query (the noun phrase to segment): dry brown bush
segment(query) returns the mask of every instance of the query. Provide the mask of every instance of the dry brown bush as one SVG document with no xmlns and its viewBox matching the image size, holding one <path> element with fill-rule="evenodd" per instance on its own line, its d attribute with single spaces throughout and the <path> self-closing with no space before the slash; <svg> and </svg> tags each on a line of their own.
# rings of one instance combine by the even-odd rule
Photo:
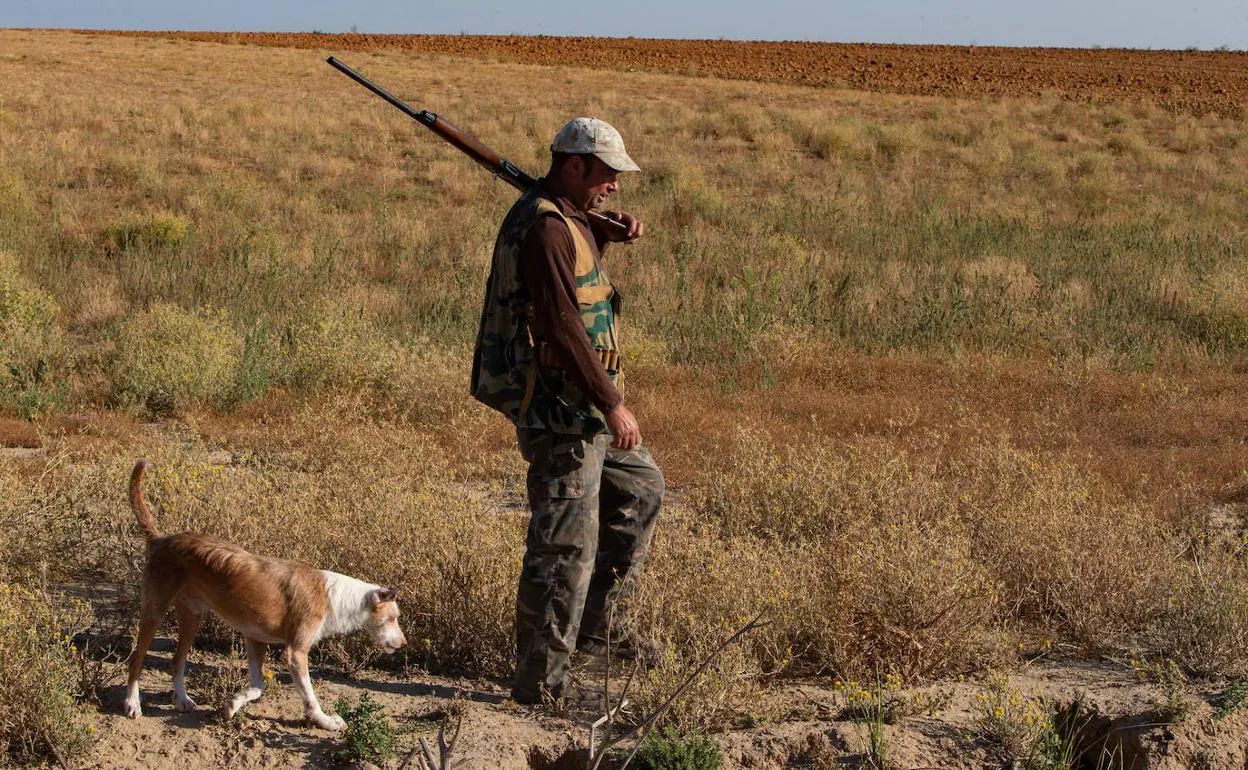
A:
<svg viewBox="0 0 1248 770">
<path fill-rule="evenodd" d="M 80 705 L 78 651 L 73 640 L 76 634 L 90 625 L 90 607 L 40 590 L 0 580 L 0 763 L 30 765 L 55 762 L 65 768 L 89 747 L 94 726 L 87 724 L 85 711 Z"/>
<path fill-rule="evenodd" d="M 812 438 L 782 450 L 757 432 L 744 432 L 718 468 L 691 497 L 705 518 L 697 521 L 709 531 L 720 529 L 714 551 L 764 553 L 763 565 L 743 565 L 730 576 L 711 568 L 706 581 L 730 584 L 729 596 L 737 596 L 743 575 L 757 575 L 769 604 L 776 604 L 777 622 L 754 636 L 779 635 L 770 646 L 787 652 L 785 664 L 794 670 L 860 676 L 884 666 L 909 676 L 934 676 L 993 660 L 1002 648 L 996 632 L 1001 610 L 996 581 L 974 554 L 974 533 L 960 514 L 959 501 L 935 470 L 903 452 L 872 441 L 837 444 Z M 711 586 L 701 584 L 694 592 L 704 596 Z"/>
<path fill-rule="evenodd" d="M 965 519 L 975 531 L 976 556 L 1000 583 L 1013 620 L 1039 628 L 1058 627 L 1063 635 L 1092 652 L 1099 647 L 1120 644 L 1150 621 L 1160 596 L 1184 568 L 1175 558 L 1177 538 L 1156 514 L 1145 507 L 1108 499 L 1096 480 L 1068 464 L 998 443 L 968 447 L 952 465 Z"/>
<path fill-rule="evenodd" d="M 1177 663 L 1189 672 L 1203 677 L 1242 676 L 1248 671 L 1248 571 L 1241 555 L 1232 555 L 1219 551 L 1214 551 L 1177 576 L 1166 588 L 1165 600 L 1158 609 L 1158 618 L 1153 630 L 1154 642 L 1160 654 Z"/>
<path fill-rule="evenodd" d="M 906 449 L 872 439 L 834 440 L 809 433 L 786 450 L 757 432 L 745 431 L 662 523 L 632 610 L 637 628 L 664 644 L 665 656 L 640 681 L 640 702 L 654 702 L 749 614 L 764 609 L 770 622 L 720 659 L 675 708 L 681 724 L 722 725 L 772 678 L 817 674 L 865 677 L 889 670 L 920 680 L 1007 663 L 1015 634 L 1039 630 L 1087 651 L 1113 648 L 1152 630 L 1156 646 L 1196 671 L 1233 671 L 1244 662 L 1238 641 L 1248 627 L 1236 590 L 1237 557 L 1227 555 L 1199 576 L 1156 511 L 1114 503 L 1112 495 L 1072 466 L 994 441 L 963 445 L 954 462 L 926 450 L 950 439 L 933 435 Z M 143 547 L 122 492 L 135 453 L 155 459 L 147 488 L 161 531 L 210 531 L 261 553 L 281 555 L 397 587 L 413 663 L 436 669 L 505 676 L 511 670 L 514 594 L 525 525 L 523 514 L 497 506 L 502 498 L 522 499 L 521 473 L 506 463 L 501 487 L 477 486 L 463 461 L 447 455 L 439 438 L 375 420 L 365 412 L 305 407 L 276 431 L 285 439 L 261 451 L 243 451 L 221 466 L 193 436 L 171 434 L 36 469 L 0 462 L 0 517 L 6 561 L 28 576 L 46 569 L 51 580 L 95 588 L 118 584 L 122 590 L 105 606 L 129 623 Z M 338 654 L 349 668 L 366 659 L 367 639 L 349 639 Z M 1116 532 L 1125 520 L 1133 532 Z"/>
</svg>

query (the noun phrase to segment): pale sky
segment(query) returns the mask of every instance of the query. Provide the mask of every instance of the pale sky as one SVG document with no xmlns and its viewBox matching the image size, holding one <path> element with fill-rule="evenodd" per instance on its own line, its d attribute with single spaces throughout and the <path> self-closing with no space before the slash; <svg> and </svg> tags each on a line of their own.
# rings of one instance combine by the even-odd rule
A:
<svg viewBox="0 0 1248 770">
<path fill-rule="evenodd" d="M 238 31 L 300 31 L 394 33 L 536 34 L 897 43 L 928 43 L 1081 47 L 1182 48 L 1190 47 L 1248 49 L 1248 0 L 869 0 L 755 0 L 627 0 L 623 2 L 463 0 L 217 0 L 0 0 L 0 27 L 34 27 Z"/>
</svg>

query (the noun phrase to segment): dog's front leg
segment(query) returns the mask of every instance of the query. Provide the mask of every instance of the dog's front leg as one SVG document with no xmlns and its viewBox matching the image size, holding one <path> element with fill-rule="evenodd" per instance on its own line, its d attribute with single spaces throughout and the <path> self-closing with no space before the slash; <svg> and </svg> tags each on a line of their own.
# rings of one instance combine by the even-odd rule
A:
<svg viewBox="0 0 1248 770">
<path fill-rule="evenodd" d="M 292 678 L 302 697 L 305 711 L 305 718 L 321 728 L 333 731 L 339 731 L 345 728 L 345 721 L 340 716 L 327 714 L 322 710 L 313 690 L 308 669 L 308 651 L 303 649 L 289 649 L 289 655 L 290 667 Z"/>
<path fill-rule="evenodd" d="M 267 644 L 247 638 L 246 642 L 248 655 L 249 675 L 248 687 L 237 692 L 225 706 L 226 718 L 232 717 L 248 704 L 260 698 L 263 692 L 264 683 L 263 666 Z"/>
</svg>

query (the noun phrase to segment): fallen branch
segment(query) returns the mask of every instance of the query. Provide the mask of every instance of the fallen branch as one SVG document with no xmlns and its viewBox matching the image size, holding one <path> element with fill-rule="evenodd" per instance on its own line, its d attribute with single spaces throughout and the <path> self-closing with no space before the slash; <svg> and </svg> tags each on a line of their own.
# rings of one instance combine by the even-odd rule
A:
<svg viewBox="0 0 1248 770">
<path fill-rule="evenodd" d="M 596 770 L 612 746 L 636 736 L 637 743 L 628 756 L 620 766 L 620 770 L 627 767 L 658 721 L 678 698 L 690 687 L 710 664 L 729 646 L 746 634 L 769 623 L 761 621 L 765 611 L 760 611 L 756 616 L 741 627 L 709 653 L 695 670 L 689 674 L 662 704 L 630 731 L 605 741 L 589 769 Z"/>
<path fill-rule="evenodd" d="M 453 766 L 452 755 L 462 729 L 462 713 L 457 715 L 454 734 L 448 744 L 445 731 L 449 717 L 443 719 L 439 727 L 437 738 L 439 752 L 436 760 L 430 746 L 422 735 L 418 740 L 418 744 L 409 753 L 398 767 L 398 770 L 406 770 L 418 757 L 422 768 L 426 770 L 451 770 Z"/>
</svg>

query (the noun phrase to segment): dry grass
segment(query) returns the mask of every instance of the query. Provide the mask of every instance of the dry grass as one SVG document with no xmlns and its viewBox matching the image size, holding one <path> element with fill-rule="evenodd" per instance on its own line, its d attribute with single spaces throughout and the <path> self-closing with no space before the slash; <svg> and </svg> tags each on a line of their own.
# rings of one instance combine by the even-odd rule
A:
<svg viewBox="0 0 1248 770">
<path fill-rule="evenodd" d="M 768 341 L 777 333 L 802 335 L 862 353 L 908 350 L 1028 355 L 1142 370 L 1175 363 L 1228 366 L 1245 354 L 1242 234 L 1226 226 L 1244 212 L 1242 130 L 1237 121 L 1037 99 L 971 103 L 633 74 L 603 88 L 596 73 L 497 64 L 457 63 L 375 52 L 356 61 L 369 75 L 475 129 L 523 167 L 540 172 L 546 139 L 567 113 L 592 112 L 614 117 L 646 162 L 647 173 L 627 181 L 620 201 L 654 223 L 651 238 L 616 256 L 614 275 L 631 289 L 630 323 L 663 345 L 669 361 L 735 365 L 768 359 Z M 18 255 L 23 270 L 65 308 L 69 325 L 99 334 L 123 307 L 142 309 L 156 301 L 227 311 L 240 338 L 257 323 L 294 335 L 319 303 L 342 300 L 382 337 L 409 343 L 413 334 L 447 347 L 470 340 L 492 228 L 512 194 L 303 51 L 7 31 L 6 47 L 29 88 L 5 97 L 13 128 L 0 143 L 7 165 L 0 203 L 4 245 Z M 519 107 L 505 97 L 528 78 L 555 79 L 568 87 Z M 175 55 L 194 48 L 197 65 Z"/>
<path fill-rule="evenodd" d="M 896 674 L 919 680 L 1011 663 L 1019 640 L 1040 633 L 1084 653 L 1138 646 L 1206 675 L 1245 667 L 1241 548 L 1205 512 L 1215 496 L 1244 487 L 1243 376 L 1248 289 L 1243 233 L 1228 226 L 1248 212 L 1242 126 L 1230 120 L 1048 100 L 968 102 L 633 75 L 425 59 L 388 53 L 358 57 L 367 74 L 479 133 L 520 165 L 537 172 L 548 136 L 568 114 L 595 113 L 618 123 L 647 172 L 625 182 L 621 203 L 652 223 L 645 242 L 611 252 L 612 274 L 626 292 L 627 395 L 675 493 L 633 610 L 645 630 L 668 642 L 666 658 L 644 678 L 640 699 L 655 699 L 748 614 L 766 608 L 772 623 L 720 660 L 673 714 L 681 725 L 723 724 L 747 695 L 779 676 Z M 467 362 L 493 229 L 513 194 L 302 51 L 0 30 L 1 57 L 16 73 L 0 89 L 0 305 L 0 354 L 23 373 L 38 359 L 58 377 L 34 383 L 0 369 L 4 413 L 40 419 L 20 433 L 49 452 L 36 462 L 0 458 L 0 554 L 12 581 L 134 586 L 142 550 L 121 490 L 135 457 L 154 457 L 151 491 L 162 530 L 194 529 L 399 587 L 414 664 L 504 677 L 510 672 L 513 599 L 523 536 L 523 475 L 508 426 L 466 397 Z M 156 428 L 136 422 L 146 410 L 177 416 Z M 561 86 L 539 93 L 519 87 L 536 77 Z M 208 449 L 228 449 L 230 463 L 208 462 Z M 508 100 L 518 89 L 533 95 L 523 108 Z"/>
<path fill-rule="evenodd" d="M 79 655 L 73 640 L 75 634 L 90 625 L 90 608 L 21 584 L 11 584 L 0 577 L 0 763 L 34 764 L 51 759 L 66 768 L 89 748 L 94 727 L 87 724 L 85 711 L 80 704 Z"/>
<path fill-rule="evenodd" d="M 1043 633 L 1065 646 L 1090 653 L 1142 646 L 1204 674 L 1238 672 L 1246 662 L 1240 640 L 1248 625 L 1234 581 L 1235 559 L 1169 524 L 1159 510 L 1125 502 L 1092 477 L 1064 462 L 1002 443 L 969 443 L 945 460 L 918 441 L 899 445 L 877 439 L 837 440 L 808 436 L 803 451 L 778 446 L 757 431 L 745 431 L 723 452 L 664 525 L 632 611 L 643 632 L 665 643 L 666 656 L 643 676 L 638 702 L 656 701 L 748 614 L 765 609 L 771 622 L 722 658 L 674 709 L 672 719 L 685 726 L 725 725 L 748 696 L 774 678 L 827 674 L 865 678 L 886 670 L 919 681 L 1011 663 L 1018 640 Z M 434 437 L 373 418 L 362 403 L 359 412 L 305 408 L 271 431 L 283 438 L 256 452 L 237 442 L 231 465 L 214 464 L 205 446 L 184 433 L 131 436 L 127 448 L 84 453 L 37 468 L 1 464 L 0 528 L 13 536 L 1 544 L 5 561 L 75 585 L 119 585 L 132 594 L 143 551 L 121 491 L 131 457 L 141 452 L 155 458 L 149 495 L 159 506 L 159 528 L 208 530 L 264 553 L 276 553 L 396 586 L 403 597 L 405 630 L 414 645 L 408 660 L 428 668 L 504 676 L 510 671 L 514 592 L 523 540 L 524 515 L 497 503 L 523 498 L 519 462 L 505 450 L 471 460 L 447 456 Z M 365 639 L 356 639 L 338 651 L 339 664 L 364 654 Z M 464 480 L 493 478 L 492 487 Z"/>
</svg>

